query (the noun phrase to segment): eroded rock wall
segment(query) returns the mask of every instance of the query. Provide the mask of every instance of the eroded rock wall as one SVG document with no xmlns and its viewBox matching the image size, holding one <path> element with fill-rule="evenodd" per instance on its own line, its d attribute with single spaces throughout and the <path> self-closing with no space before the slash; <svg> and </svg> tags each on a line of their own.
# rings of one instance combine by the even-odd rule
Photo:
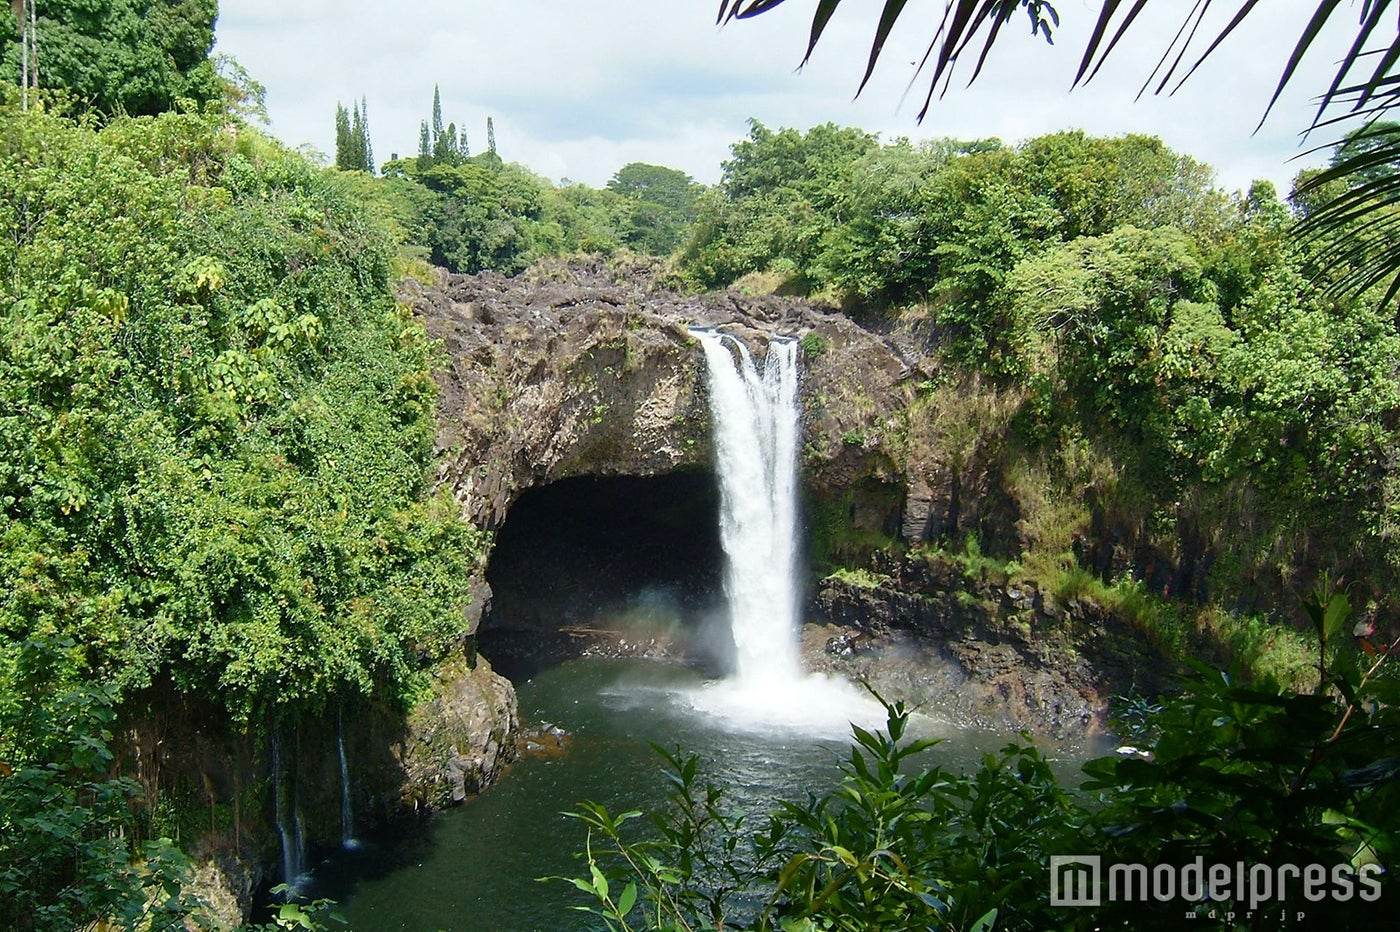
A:
<svg viewBox="0 0 1400 932">
<path fill-rule="evenodd" d="M 236 929 L 248 915 L 257 891 L 282 880 L 278 827 L 274 822 L 271 732 L 276 729 L 281 747 L 283 799 L 290 820 L 297 811 L 308 851 L 337 847 L 342 839 L 342 785 L 338 741 L 345 747 L 355 830 L 362 831 L 423 807 L 442 808 L 462 801 L 491 785 L 514 759 L 519 721 L 513 687 L 481 657 L 471 661 L 459 652 L 444 659 L 432 672 L 431 688 L 418 704 L 407 710 L 377 704 L 351 703 L 344 708 L 251 729 L 232 729 L 197 698 L 169 691 L 152 692 L 124 734 L 124 753 L 154 810 L 153 830 L 180 839 L 194 863 L 193 889 L 210 906 L 202 920 L 212 929 Z"/>
<path fill-rule="evenodd" d="M 1156 694 L 1170 665 L 1138 632 L 1090 601 L 1061 601 L 1031 584 L 989 574 L 970 574 L 961 563 L 934 554 L 876 558 L 876 570 L 857 578 L 829 577 L 821 581 L 812 615 L 822 626 L 808 626 L 808 655 L 816 667 L 867 681 L 889 700 L 900 699 L 958 723 L 997 728 L 1022 728 L 1067 739 L 1103 731 L 1112 696 Z"/>
<path fill-rule="evenodd" d="M 950 384 L 937 372 L 931 347 L 907 332 L 869 332 L 846 316 L 793 299 L 726 292 L 692 296 L 659 287 L 657 265 L 598 262 L 544 263 L 517 277 L 445 275 L 435 288 L 407 282 L 402 296 L 446 348 L 450 361 L 440 372 L 441 401 L 438 443 L 446 455 L 438 480 L 452 490 L 466 517 L 487 531 L 498 528 L 515 501 L 526 489 L 580 476 L 652 476 L 709 467 L 712 456 L 703 353 L 689 328 L 721 327 L 760 351 L 775 335 L 802 339 L 803 465 L 814 560 L 852 567 L 879 561 L 881 585 L 869 587 L 825 579 L 809 617 L 883 645 L 881 649 L 822 661 L 890 684 L 893 694 L 945 697 L 965 720 L 987 720 L 1070 736 L 1100 727 L 1108 696 L 1134 686 L 1138 669 L 1160 666 L 1160 657 L 1130 656 L 1142 639 L 1088 603 L 1057 607 L 1031 588 L 975 584 L 923 557 L 896 557 L 903 546 L 958 542 L 971 531 L 999 552 L 1018 554 L 1027 546 L 1014 495 L 1004 487 L 1006 451 L 997 445 L 1022 398 L 991 386 Z M 483 565 L 468 627 L 473 632 L 490 597 Z M 894 680 L 911 666 L 893 660 L 915 654 L 923 665 L 907 690 Z"/>
<path fill-rule="evenodd" d="M 486 531 L 499 527 L 515 499 L 527 488 L 577 476 L 647 476 L 710 467 L 712 452 L 703 355 L 690 327 L 719 327 L 747 340 L 757 352 L 774 336 L 804 337 L 804 479 L 820 493 L 857 486 L 875 476 L 900 483 L 892 453 L 909 370 L 892 347 L 843 316 L 793 299 L 726 292 L 692 297 L 657 286 L 656 265 L 598 262 L 545 262 L 516 277 L 444 275 L 437 287 L 406 281 L 401 296 L 443 345 L 450 359 L 440 372 L 439 446 L 446 456 L 437 481 L 451 489 L 467 518 Z M 483 565 L 467 626 L 473 632 L 487 603 Z"/>
</svg>

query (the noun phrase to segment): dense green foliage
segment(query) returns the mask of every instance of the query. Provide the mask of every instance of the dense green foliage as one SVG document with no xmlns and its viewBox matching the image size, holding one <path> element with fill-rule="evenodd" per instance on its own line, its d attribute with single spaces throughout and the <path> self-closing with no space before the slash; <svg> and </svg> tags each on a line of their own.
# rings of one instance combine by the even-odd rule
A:
<svg viewBox="0 0 1400 932">
<path fill-rule="evenodd" d="M 504 161 L 497 152 L 493 122 L 487 120 L 487 148 L 472 156 L 465 127 L 444 120 L 440 92 L 435 87 L 431 118 L 422 122 L 417 156 L 392 159 L 383 166 L 383 183 L 357 186 L 356 196 L 374 204 L 389 216 L 408 253 L 455 272 L 474 273 L 490 270 L 514 275 L 541 258 L 582 253 L 610 255 L 623 250 L 658 256 L 670 255 L 687 235 L 703 187 L 676 169 L 640 163 L 624 165 L 602 190 L 579 184 L 555 185 L 518 164 Z M 338 144 L 337 167 L 355 169 L 359 145 L 353 115 L 342 113 L 336 119 L 348 158 L 342 161 Z"/>
<path fill-rule="evenodd" d="M 701 783 L 696 759 L 668 753 L 671 807 L 653 814 L 650 832 L 632 823 L 641 812 L 612 813 L 588 803 L 574 815 L 587 826 L 586 876 L 565 879 L 584 893 L 583 905 L 606 929 L 710 930 L 1006 929 L 1178 929 L 1185 917 L 1218 928 L 1385 928 L 1397 831 L 1397 682 L 1378 658 L 1341 643 L 1351 621 L 1346 596 L 1331 593 L 1309 601 L 1321 654 L 1323 688 L 1304 695 L 1264 681 L 1245 688 L 1228 676 L 1207 673 L 1161 704 L 1133 706 L 1121 726 L 1148 752 L 1091 760 L 1079 793 L 1065 789 L 1042 754 L 1029 745 L 1012 745 L 967 775 L 948 772 L 923 755 L 938 741 L 906 737 L 910 715 L 901 705 L 890 706 L 887 732 L 858 729 L 839 789 L 800 803 L 781 803 L 764 824 L 748 826 L 716 788 Z M 1099 855 L 1108 881 L 1112 865 L 1144 865 L 1141 885 L 1101 886 L 1102 904 L 1092 908 L 1056 906 L 1050 903 L 1050 856 Z M 1174 885 L 1158 901 L 1144 871 L 1170 869 Z M 1309 872 L 1285 880 L 1278 867 L 1290 864 Z M 1303 878 L 1320 875 L 1316 897 L 1304 889 Z M 1246 865 L 1248 886 L 1236 882 L 1235 863 Z"/>
<path fill-rule="evenodd" d="M 8 929 L 72 930 L 106 917 L 122 928 L 166 928 L 186 915 L 192 905 L 181 892 L 185 866 L 182 854 L 165 840 L 144 843 L 138 860 L 133 860 L 128 841 L 137 825 L 131 802 L 140 791 L 133 779 L 112 775 L 113 754 L 111 746 L 116 690 L 110 686 L 62 684 L 72 641 L 37 641 L 6 651 L 5 688 L 0 716 L 8 735 L 0 750 L 11 762 L 0 761 L 0 922 Z"/>
<path fill-rule="evenodd" d="M 180 98 L 203 102 L 223 100 L 224 86 L 209 58 L 217 13 L 217 0 L 46 0 L 36 5 L 40 88 L 68 90 L 81 107 L 106 115 L 153 115 L 172 109 Z M 0 56 L 8 79 L 18 84 L 21 54 L 16 20 L 0 15 Z"/>
<path fill-rule="evenodd" d="M 987 534 L 992 551 L 1019 558 L 1029 543 L 1042 580 L 1074 565 L 1070 542 L 1107 546 L 1111 536 L 1185 567 L 1180 579 L 1155 579 L 1152 588 L 1199 599 L 1208 593 L 1251 611 L 1284 604 L 1291 579 L 1327 569 L 1373 580 L 1378 596 L 1397 582 L 1395 461 L 1400 385 L 1393 362 L 1400 347 L 1394 318 L 1371 297 L 1327 298 L 1307 280 L 1327 250 L 1298 244 L 1288 208 L 1264 182 L 1242 196 L 1215 189 L 1208 169 L 1147 137 L 1093 138 L 1078 132 L 1056 133 L 1009 148 L 996 141 L 879 144 L 863 133 L 827 126 L 774 132 L 756 123 L 725 166 L 723 181 L 706 200 L 679 269 L 700 287 L 723 286 L 755 272 L 781 287 L 817 293 L 869 321 L 918 333 L 945 365 L 909 404 L 901 443 L 906 469 L 916 473 L 970 458 L 987 458 L 1025 529 L 1016 542 L 995 528 L 952 527 L 945 543 L 960 544 L 965 533 Z M 1209 567 L 1210 583 L 1194 577 L 1196 565 Z"/>
<path fill-rule="evenodd" d="M 111 700 L 169 687 L 213 705 L 236 727 L 251 728 L 358 696 L 394 700 L 413 687 L 418 670 L 456 641 L 478 542 L 450 502 L 425 499 L 434 431 L 433 355 L 425 333 L 390 297 L 391 240 L 320 169 L 217 112 L 112 120 L 102 131 L 42 112 L 18 113 L 12 103 L 0 110 L 0 271 L 6 311 L 0 322 L 0 573 L 9 583 L 0 593 L 0 753 L 6 790 L 84 800 L 110 796 L 98 719 L 57 731 L 40 726 L 69 708 L 105 709 L 100 702 L 74 706 L 82 683 L 102 682 Z M 41 892 L 108 855 L 81 853 L 111 835 L 115 806 L 94 805 L 78 826 L 42 835 L 48 847 L 25 850 L 26 883 Z M 85 900 L 43 928 L 68 928 L 102 915 L 105 903 Z M 19 863 L 16 846 L 36 835 L 0 833 L 0 863 Z M 67 764 L 71 740 L 87 757 Z M 23 807 L 11 800 L 4 818 L 22 817 Z"/>
<path fill-rule="evenodd" d="M 704 187 L 681 171 L 661 166 L 634 162 L 622 167 L 607 184 L 606 189 L 624 198 L 623 223 L 619 233 L 622 243 L 637 252 L 654 255 L 668 255 L 679 246 L 697 215 L 697 201 Z"/>
<path fill-rule="evenodd" d="M 746 273 L 779 269 L 843 298 L 891 303 L 926 300 L 946 305 L 949 318 L 967 314 L 966 306 L 984 304 L 1016 261 L 1053 243 L 1105 233 L 1126 222 L 1149 228 L 1170 223 L 1192 227 L 1221 221 L 1222 198 L 1212 198 L 1209 170 L 1149 137 L 1095 138 L 1078 131 L 1052 134 L 1011 149 L 996 140 L 880 144 L 867 134 L 826 124 L 802 133 L 787 128 L 776 132 L 754 122 L 748 139 L 735 144 L 716 195 L 704 205 L 697 231 L 684 256 L 683 270 L 698 286 L 721 287 Z"/>
<path fill-rule="evenodd" d="M 809 279 L 821 276 L 820 256 L 826 232 L 843 217 L 839 199 L 852 188 L 858 159 L 878 148 L 874 137 L 861 131 L 824 124 L 803 134 L 789 128 L 775 132 L 754 121 L 748 139 L 736 143 L 719 188 L 702 201 L 696 231 L 682 256 L 682 268 L 693 284 L 706 289 L 729 284 L 747 272 L 773 269 Z"/>
<path fill-rule="evenodd" d="M 1309 216 L 1298 234 L 1315 244 L 1324 243 L 1345 268 L 1342 275 L 1330 277 L 1328 292 L 1355 297 L 1382 283 L 1385 303 L 1400 294 L 1400 239 L 1395 235 L 1400 224 L 1400 180 L 1391 172 L 1376 173 L 1376 167 L 1400 163 L 1400 136 L 1386 129 L 1386 119 L 1400 102 L 1396 68 L 1400 58 L 1400 32 L 1389 34 L 1395 8 L 1394 0 L 1363 0 L 1354 24 L 1346 22 L 1354 5 L 1322 0 L 1310 12 L 1305 3 L 1286 9 L 1240 0 L 1232 15 L 1207 2 L 1172 10 L 1167 3 L 1156 4 L 1181 17 L 1179 29 L 1166 29 L 1167 47 L 1151 50 L 1144 60 L 1155 63 L 1138 92 L 1174 90 L 1190 79 L 1210 56 L 1239 54 L 1230 37 L 1249 16 L 1273 16 L 1273 25 L 1297 36 L 1287 56 L 1279 61 L 1279 79 L 1268 102 L 1261 101 L 1261 124 L 1287 87 L 1308 71 L 1299 65 L 1317 55 L 1319 35 L 1351 31 L 1352 45 L 1330 66 L 1335 68 L 1330 83 L 1312 89 L 1316 108 L 1303 136 L 1312 131 L 1352 130 L 1337 141 L 1339 156 L 1329 168 L 1312 176 L 1303 187 L 1309 198 L 1337 182 L 1346 191 Z M 1035 35 L 1050 43 L 1061 22 L 1057 5 L 1049 0 L 949 0 L 930 37 L 927 52 L 915 65 L 916 73 L 928 70 L 929 86 L 917 119 L 927 116 L 935 95 L 945 93 L 960 62 L 971 62 L 969 84 L 982 74 L 994 47 L 1010 42 L 1005 26 L 1024 12 Z M 1125 56 L 1152 17 L 1140 17 L 1149 0 L 1103 0 L 1086 41 L 1074 84 L 1092 82 L 1115 49 Z M 876 23 L 860 89 L 868 82 L 890 36 L 907 8 L 906 0 L 884 0 Z M 719 0 L 718 22 L 754 17 L 778 7 L 784 0 Z M 822 0 L 813 12 L 805 60 L 810 58 L 842 0 Z M 1366 137 L 1371 144 L 1346 153 L 1348 138 Z M 1317 270 L 1325 272 L 1332 263 L 1322 263 Z"/>
<path fill-rule="evenodd" d="M 683 172 L 637 163 L 624 167 L 605 190 L 579 184 L 557 187 L 519 164 L 504 162 L 491 150 L 477 155 L 441 161 L 420 158 L 392 160 L 383 167 L 387 185 L 372 197 L 385 198 L 404 231 L 407 244 L 422 250 L 433 263 L 456 272 L 474 273 L 487 270 L 516 274 L 541 258 L 580 253 L 612 254 L 627 249 L 646 254 L 669 255 L 687 230 L 696 186 Z"/>
</svg>

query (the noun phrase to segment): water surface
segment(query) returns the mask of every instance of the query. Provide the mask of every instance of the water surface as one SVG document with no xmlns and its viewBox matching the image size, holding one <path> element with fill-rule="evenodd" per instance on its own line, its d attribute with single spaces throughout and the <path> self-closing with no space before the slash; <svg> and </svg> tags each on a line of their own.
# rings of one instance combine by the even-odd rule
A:
<svg viewBox="0 0 1400 932">
<path fill-rule="evenodd" d="M 652 742 L 699 756 L 705 778 L 723 786 L 732 803 L 759 816 L 779 798 L 799 799 L 831 789 L 839 780 L 838 761 L 849 755 L 846 726 L 766 729 L 748 721 L 743 728 L 734 728 L 722 717 L 693 709 L 689 696 L 706 685 L 697 673 L 684 667 L 648 661 L 571 661 L 518 684 L 522 722 L 558 724 L 572 736 L 566 755 L 555 758 L 528 757 L 513 767 L 493 789 L 461 807 L 378 836 L 318 867 L 306 894 L 337 898 L 356 932 L 388 930 L 470 930 L 520 932 L 587 928 L 586 917 L 567 908 L 582 901 L 578 892 L 563 882 L 537 883 L 539 876 L 578 873 L 581 865 L 572 855 L 584 846 L 584 826 L 562 814 L 587 798 L 616 810 L 662 806 L 665 800 L 664 764 L 651 747 Z M 1000 747 L 1009 736 L 965 731 L 924 719 L 918 729 L 947 738 L 933 753 L 944 766 L 961 769 L 974 764 L 982 752 Z"/>
</svg>

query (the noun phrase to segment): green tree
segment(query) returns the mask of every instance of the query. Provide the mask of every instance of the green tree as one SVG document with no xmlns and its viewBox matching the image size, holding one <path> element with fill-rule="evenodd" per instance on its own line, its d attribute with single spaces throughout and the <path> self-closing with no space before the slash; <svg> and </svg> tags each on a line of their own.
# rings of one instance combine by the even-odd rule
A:
<svg viewBox="0 0 1400 932">
<path fill-rule="evenodd" d="M 420 126 L 420 132 L 417 164 L 418 170 L 424 170 L 430 166 L 432 161 L 432 140 L 430 128 L 427 121 L 423 121 Z"/>
<path fill-rule="evenodd" d="M 688 278 L 701 287 L 725 286 L 748 272 L 769 270 L 775 263 L 785 270 L 800 273 L 812 266 L 832 217 L 839 215 L 834 207 L 852 176 L 856 160 L 878 146 L 874 137 L 862 131 L 823 123 L 804 133 L 786 128 L 775 132 L 757 121 L 751 121 L 749 136 L 732 146 L 732 158 L 725 162 L 721 184 L 701 202 L 695 230 L 682 255 L 682 266 Z"/>
<path fill-rule="evenodd" d="M 208 55 L 214 43 L 214 24 L 217 13 L 217 0 L 54 0 L 38 4 L 39 85 L 70 90 L 79 105 L 105 115 L 148 115 L 172 109 L 178 99 L 187 98 L 201 103 L 224 100 L 225 87 Z M 19 74 L 20 49 L 17 35 L 6 30 L 2 55 L 8 74 Z"/>
<path fill-rule="evenodd" d="M 335 165 L 337 169 L 348 171 L 363 171 L 373 174 L 375 170 L 367 122 L 367 103 L 363 98 L 353 105 L 353 112 L 347 112 L 341 104 L 337 103 L 336 124 L 336 142 Z"/>
<path fill-rule="evenodd" d="M 1394 176 L 1400 166 L 1400 124 L 1392 121 L 1375 121 L 1346 135 L 1335 148 L 1330 159 L 1330 168 L 1335 169 L 1343 165 L 1352 166 L 1343 179 L 1350 188 L 1373 184 Z"/>
<path fill-rule="evenodd" d="M 127 776 L 115 725 L 159 693 L 228 725 L 227 741 L 347 702 L 406 703 L 430 662 L 460 643 L 465 580 L 480 548 L 475 534 L 444 500 L 427 495 L 434 431 L 433 351 L 427 336 L 391 295 L 389 237 L 337 179 L 248 127 L 230 134 L 227 115 L 207 111 L 76 122 L 6 102 L 0 115 L 0 409 L 0 601 L 0 927 L 65 931 L 101 923 L 132 930 L 180 926 L 181 860 L 152 834 L 151 810 L 169 788 L 143 773 L 146 796 Z"/>
<path fill-rule="evenodd" d="M 425 335 L 396 309 L 390 290 L 388 242 L 383 232 L 305 161 L 248 130 L 229 136 L 222 115 L 167 115 L 158 119 L 116 120 L 100 133 L 41 114 L 0 113 L 0 135 L 11 157 L 0 163 L 0 201 L 23 208 L 0 214 L 6 232 L 0 258 L 9 309 L 0 332 L 0 385 L 6 409 L 25 413 L 0 423 L 0 571 L 12 576 L 37 559 L 46 568 L 0 594 L 0 638 L 16 643 L 47 633 L 75 642 L 74 670 L 132 693 L 159 680 L 222 705 L 231 721 L 259 722 L 354 695 L 392 698 L 427 658 L 444 651 L 457 633 L 464 591 L 454 579 L 475 548 L 471 531 L 425 495 L 433 432 L 430 349 Z"/>
<path fill-rule="evenodd" d="M 266 109 L 266 90 L 234 57 L 221 53 L 212 60 L 223 87 L 223 93 L 229 112 L 249 124 L 266 127 L 270 122 Z"/>
<path fill-rule="evenodd" d="M 639 251 L 657 255 L 668 255 L 679 245 L 697 216 L 697 200 L 703 188 L 688 175 L 678 170 L 644 163 L 629 163 L 617 171 L 605 186 L 630 202 L 631 210 L 623 234 L 624 243 Z"/>
<path fill-rule="evenodd" d="M 337 102 L 335 118 L 335 167 L 342 170 L 350 170 L 354 167 L 352 154 L 353 144 L 350 116 L 344 105 Z"/>
<path fill-rule="evenodd" d="M 1172 396 L 1163 391 L 1166 342 L 1171 323 L 1181 316 L 1183 302 L 1201 302 L 1214 296 L 1204 277 L 1195 245 L 1183 232 L 1167 226 L 1148 231 L 1125 225 L 1101 237 L 1082 237 L 1018 265 L 1009 288 L 1025 326 L 1049 337 L 1054 349 L 1056 366 L 1082 410 L 1096 412 L 1104 425 L 1135 434 L 1156 429 L 1174 409 Z M 1203 347 L 1206 352 L 1218 351 L 1219 347 Z M 1220 314 L 1210 307 L 1216 321 Z"/>
<path fill-rule="evenodd" d="M 351 131 L 354 144 L 354 153 L 359 169 L 374 175 L 376 170 L 368 123 L 367 100 L 363 95 L 353 115 Z"/>
<path fill-rule="evenodd" d="M 431 111 L 431 126 L 432 138 L 434 146 L 444 133 L 444 126 L 439 85 L 435 84 L 434 88 Z"/>
<path fill-rule="evenodd" d="M 421 122 L 417 170 L 423 172 L 435 165 L 459 165 L 470 157 L 466 130 L 459 131 L 454 121 L 444 125 L 440 89 L 435 84 L 430 121 Z"/>
</svg>

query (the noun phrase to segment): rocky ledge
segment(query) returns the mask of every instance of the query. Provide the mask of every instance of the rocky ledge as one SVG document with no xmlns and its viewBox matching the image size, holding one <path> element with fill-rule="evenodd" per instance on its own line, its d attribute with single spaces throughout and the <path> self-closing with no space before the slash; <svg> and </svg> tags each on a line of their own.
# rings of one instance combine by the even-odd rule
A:
<svg viewBox="0 0 1400 932">
<path fill-rule="evenodd" d="M 544 261 L 512 279 L 491 272 L 473 276 L 443 274 L 436 286 L 405 279 L 399 296 L 443 344 L 449 359 L 439 373 L 438 448 L 445 453 L 437 482 L 453 491 L 464 516 L 486 532 L 499 528 L 513 502 L 528 488 L 578 476 L 654 476 L 691 468 L 708 468 L 713 455 L 702 351 L 689 329 L 715 326 L 747 340 L 757 351 L 775 336 L 801 338 L 804 351 L 804 481 L 819 492 L 841 490 L 882 478 L 898 483 L 889 450 L 911 371 L 891 345 L 843 316 L 794 299 L 727 292 L 688 296 L 659 285 L 661 266 L 651 259 L 630 263 L 600 260 Z M 481 576 L 466 625 L 473 631 L 490 596 Z"/>
<path fill-rule="evenodd" d="M 335 714 L 288 723 L 282 733 L 287 801 L 294 804 L 309 851 L 324 851 L 339 846 L 343 838 L 341 753 L 347 762 L 355 831 L 361 831 L 425 808 L 440 809 L 463 801 L 491 785 L 517 756 L 518 716 L 514 688 L 482 659 L 454 653 L 437 665 L 424 697 L 408 711 L 376 705 L 347 709 L 337 730 Z M 236 812 L 249 787 L 275 787 L 268 750 L 247 734 L 225 735 L 198 703 L 163 702 L 174 713 L 151 718 L 132 731 L 141 745 L 132 749 L 138 761 L 138 775 L 152 797 L 202 802 L 209 808 L 208 828 L 193 839 L 188 850 L 194 865 L 192 889 L 208 906 L 201 919 L 206 929 L 236 929 L 248 918 L 257 891 L 282 879 L 272 866 L 281 862 L 269 791 L 257 796 L 268 804 L 245 809 L 229 822 L 214 813 Z"/>
<path fill-rule="evenodd" d="M 813 667 L 867 681 L 888 700 L 901 699 L 959 723 L 1019 728 L 1070 739 L 1103 731 L 1113 696 L 1152 695 L 1163 689 L 1162 676 L 1172 667 L 1139 632 L 1090 601 L 1064 600 L 1032 585 L 986 574 L 969 575 L 962 563 L 936 554 L 903 556 L 878 555 L 874 573 L 828 577 L 821 581 L 813 612 L 819 623 L 804 627 L 806 653 Z"/>
<path fill-rule="evenodd" d="M 930 372 L 917 344 L 864 329 L 845 316 L 799 300 L 725 292 L 689 296 L 666 288 L 659 262 L 545 261 L 517 277 L 444 275 L 432 286 L 406 280 L 400 295 L 447 350 L 448 361 L 438 374 L 440 393 L 438 444 L 445 456 L 437 481 L 451 490 L 467 518 L 484 531 L 496 531 L 523 491 L 580 476 L 656 476 L 709 467 L 712 457 L 703 354 L 690 328 L 716 326 L 744 339 L 757 351 L 774 336 L 800 338 L 803 349 L 803 478 L 809 494 L 832 505 L 822 515 L 887 543 L 898 533 L 912 547 L 967 524 L 946 515 L 971 509 L 976 475 L 946 477 L 927 463 L 911 461 L 902 422 Z M 830 577 L 821 583 L 806 636 L 820 665 L 869 679 L 891 697 L 923 702 L 936 696 L 954 718 L 1027 727 L 1046 734 L 1076 735 L 1102 728 L 1110 695 L 1156 690 L 1154 671 L 1166 667 L 1141 634 L 1089 602 L 1062 604 L 1029 584 L 968 576 L 960 564 L 935 558 L 877 555 L 868 577 Z M 557 625 L 531 641 L 564 654 L 579 653 L 580 638 Z M 491 596 L 485 579 L 484 556 L 465 627 L 473 633 Z M 669 649 L 643 640 L 621 644 L 587 642 L 590 651 L 658 653 Z"/>
</svg>

